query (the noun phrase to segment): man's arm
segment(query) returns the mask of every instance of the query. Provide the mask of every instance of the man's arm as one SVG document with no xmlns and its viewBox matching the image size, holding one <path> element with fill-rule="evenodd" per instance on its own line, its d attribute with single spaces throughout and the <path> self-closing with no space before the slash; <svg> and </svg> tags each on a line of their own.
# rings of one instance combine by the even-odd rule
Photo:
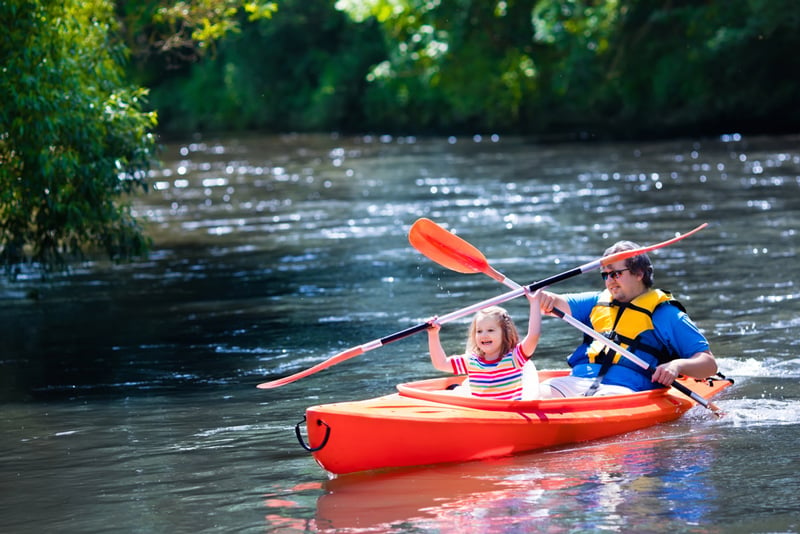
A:
<svg viewBox="0 0 800 534">
<path fill-rule="evenodd" d="M 684 375 L 700 379 L 714 375 L 718 369 L 715 358 L 710 351 L 704 351 L 693 354 L 690 358 L 679 358 L 658 366 L 652 376 L 652 381 L 668 386 L 680 375 Z"/>
</svg>

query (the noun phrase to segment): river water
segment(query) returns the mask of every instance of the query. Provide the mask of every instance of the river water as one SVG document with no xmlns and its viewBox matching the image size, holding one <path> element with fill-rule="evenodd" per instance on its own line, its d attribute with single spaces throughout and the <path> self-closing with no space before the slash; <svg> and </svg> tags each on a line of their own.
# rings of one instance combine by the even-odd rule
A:
<svg viewBox="0 0 800 534">
<path fill-rule="evenodd" d="M 425 139 L 386 137 L 293 136 L 204 139 L 164 146 L 164 166 L 152 172 L 152 191 L 134 202 L 156 243 L 148 261 L 119 265 L 90 263 L 40 281 L 31 275 L 0 285 L 0 490 L 1 532 L 478 532 L 800 532 L 800 453 L 800 358 L 797 351 L 799 315 L 800 137 L 748 138 L 733 134 L 714 139 L 638 143 L 540 144 L 494 136 Z M 709 227 L 691 238 L 653 253 L 657 286 L 672 290 L 709 338 L 723 372 L 737 382 L 716 401 L 727 414 L 719 420 L 697 407 L 678 421 L 610 439 L 495 460 L 330 478 L 297 443 L 293 429 L 309 405 L 371 397 L 392 392 L 396 383 L 435 376 L 422 335 L 403 339 L 276 390 L 256 390 L 256 384 L 300 371 L 338 352 L 507 291 L 488 277 L 448 272 L 420 255 L 407 241 L 408 228 L 418 217 L 428 217 L 453 230 L 480 249 L 494 267 L 520 283 L 530 283 L 593 260 L 618 238 L 654 244 L 708 221 Z M 536 360 L 539 368 L 560 368 L 581 336 L 556 318 L 545 318 Z M 441 339 L 452 353 L 462 349 L 467 319 L 444 326 Z M 558 284 L 560 292 L 602 288 L 595 272 Z M 525 318 L 525 301 L 506 303 L 512 314 Z"/>
</svg>

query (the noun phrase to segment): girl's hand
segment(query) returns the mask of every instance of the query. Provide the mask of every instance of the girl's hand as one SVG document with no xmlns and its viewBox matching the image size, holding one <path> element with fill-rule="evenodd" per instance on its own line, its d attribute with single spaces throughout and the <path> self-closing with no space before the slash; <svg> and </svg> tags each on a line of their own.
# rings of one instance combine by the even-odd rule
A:
<svg viewBox="0 0 800 534">
<path fill-rule="evenodd" d="M 527 286 L 524 286 L 525 293 L 526 297 L 530 303 L 535 304 L 540 304 L 543 291 L 541 288 L 532 293 L 528 290 Z"/>
<path fill-rule="evenodd" d="M 431 333 L 438 333 L 441 328 L 441 324 L 438 321 L 438 316 L 434 316 L 429 320 L 427 322 L 429 326 L 428 327 L 428 331 Z"/>
</svg>

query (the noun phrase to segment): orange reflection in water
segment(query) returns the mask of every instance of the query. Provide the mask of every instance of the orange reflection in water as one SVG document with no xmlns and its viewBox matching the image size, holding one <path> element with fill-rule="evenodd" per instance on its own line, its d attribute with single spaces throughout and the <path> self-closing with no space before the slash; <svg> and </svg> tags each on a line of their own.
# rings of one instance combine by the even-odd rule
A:
<svg viewBox="0 0 800 534">
<path fill-rule="evenodd" d="M 713 522 L 714 505 L 710 501 L 716 493 L 711 480 L 705 474 L 714 457 L 713 441 L 700 437 L 662 438 L 652 431 L 647 440 L 609 442 L 490 460 L 341 476 L 321 483 L 322 494 L 317 498 L 315 519 L 290 518 L 290 508 L 285 505 L 267 517 L 270 532 L 402 532 L 412 526 L 416 529 L 444 532 L 507 532 L 509 528 L 525 531 L 604 527 L 626 530 L 645 530 L 674 525 L 703 525 L 703 532 L 716 532 Z M 315 493 L 317 489 L 306 485 L 303 490 Z"/>
</svg>

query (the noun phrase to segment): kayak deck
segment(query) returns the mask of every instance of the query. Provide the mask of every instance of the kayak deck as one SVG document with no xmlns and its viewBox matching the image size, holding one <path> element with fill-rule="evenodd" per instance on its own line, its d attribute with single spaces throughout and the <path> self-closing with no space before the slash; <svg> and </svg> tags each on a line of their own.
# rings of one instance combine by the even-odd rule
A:
<svg viewBox="0 0 800 534">
<path fill-rule="evenodd" d="M 314 406 L 306 410 L 307 447 L 318 463 L 329 472 L 339 474 L 368 470 L 471 460 L 501 456 L 616 435 L 677 419 L 697 403 L 671 387 L 617 396 L 511 401 L 485 399 L 457 394 L 446 388 L 461 383 L 465 377 L 445 377 L 397 385 L 397 393 L 371 399 Z M 681 378 L 681 383 L 708 400 L 732 383 L 726 379 L 700 380 Z M 565 371 L 540 371 L 540 380 L 569 373 Z"/>
</svg>

